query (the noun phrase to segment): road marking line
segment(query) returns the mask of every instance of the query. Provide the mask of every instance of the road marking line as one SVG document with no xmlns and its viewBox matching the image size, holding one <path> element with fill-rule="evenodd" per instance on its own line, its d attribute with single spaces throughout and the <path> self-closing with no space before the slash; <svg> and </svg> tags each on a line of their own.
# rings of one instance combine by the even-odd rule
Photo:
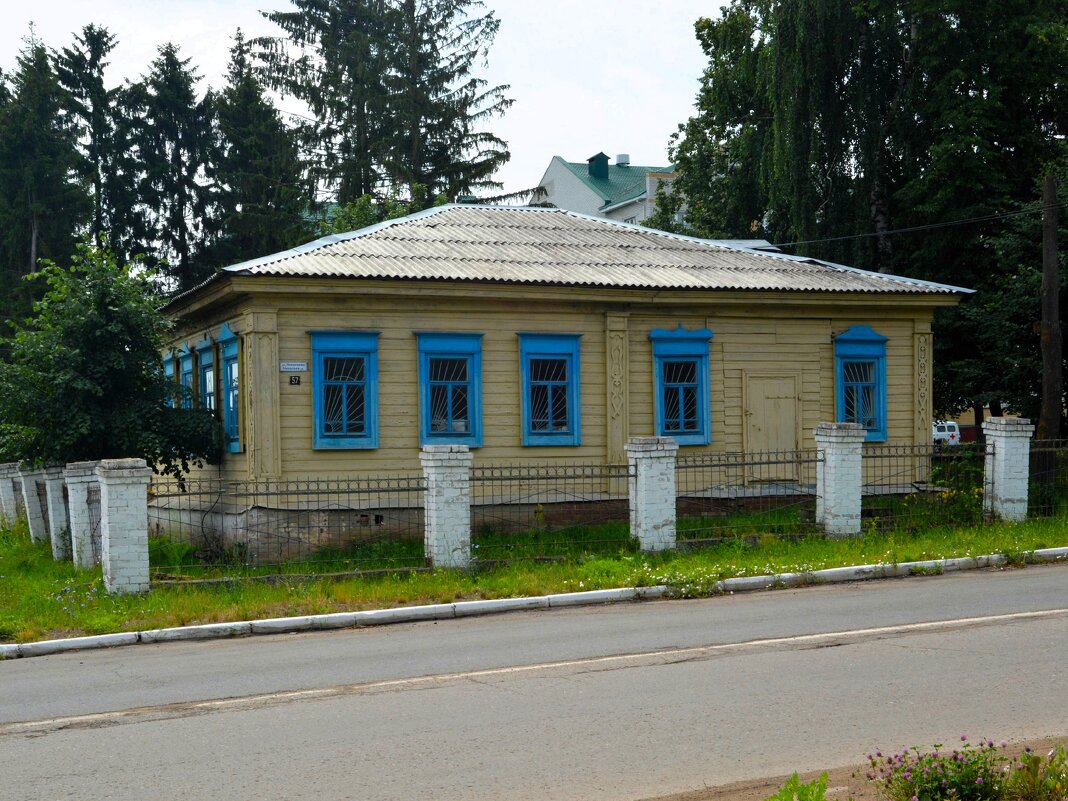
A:
<svg viewBox="0 0 1068 801">
<path fill-rule="evenodd" d="M 310 689 L 283 691 L 245 696 L 133 708 L 124 710 L 12 723 L 0 724 L 0 735 L 41 733 L 71 728 L 94 728 L 145 719 L 160 719 L 182 717 L 237 708 L 248 708 L 407 687 L 412 688 L 465 680 L 578 667 L 631 663 L 646 660 L 691 658 L 723 652 L 788 645 L 804 645 L 839 640 L 857 640 L 887 635 L 935 631 L 1010 622 L 1046 619 L 1068 614 L 1068 608 L 1012 613 L 781 637 L 587 658 L 377 681 Z"/>
</svg>

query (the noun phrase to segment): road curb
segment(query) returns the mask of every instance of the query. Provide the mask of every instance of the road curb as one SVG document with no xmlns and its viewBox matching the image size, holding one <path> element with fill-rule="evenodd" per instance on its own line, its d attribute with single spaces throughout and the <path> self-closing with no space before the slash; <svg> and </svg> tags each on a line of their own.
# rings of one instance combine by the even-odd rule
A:
<svg viewBox="0 0 1068 801">
<path fill-rule="evenodd" d="M 0 660 L 41 656 L 73 651 L 175 641 L 221 639 L 246 636 L 359 627 L 410 622 L 451 619 L 524 610 L 561 608 L 663 598 L 678 595 L 671 586 L 610 589 L 516 598 L 473 601 L 246 621 L 208 624 L 13 644 L 0 644 Z M 933 575 L 1005 565 L 1009 560 L 1005 554 L 972 557 L 841 567 L 808 572 L 731 578 L 716 583 L 712 591 L 719 594 L 921 575 Z M 1068 547 L 1038 549 L 1026 554 L 1029 564 L 1068 561 Z"/>
</svg>

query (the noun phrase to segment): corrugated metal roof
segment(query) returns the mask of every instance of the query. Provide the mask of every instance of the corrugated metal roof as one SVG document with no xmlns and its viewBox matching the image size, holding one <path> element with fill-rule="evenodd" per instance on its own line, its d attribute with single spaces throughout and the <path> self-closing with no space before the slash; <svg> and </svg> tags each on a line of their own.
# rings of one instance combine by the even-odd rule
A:
<svg viewBox="0 0 1068 801">
<path fill-rule="evenodd" d="M 348 234 L 330 236 L 284 252 L 229 267 L 229 272 L 248 275 L 347 277 L 369 279 L 436 280 L 623 288 L 934 294 L 968 293 L 966 289 L 865 271 L 821 261 L 681 236 L 557 209 L 452 205 L 430 210 Z"/>
</svg>

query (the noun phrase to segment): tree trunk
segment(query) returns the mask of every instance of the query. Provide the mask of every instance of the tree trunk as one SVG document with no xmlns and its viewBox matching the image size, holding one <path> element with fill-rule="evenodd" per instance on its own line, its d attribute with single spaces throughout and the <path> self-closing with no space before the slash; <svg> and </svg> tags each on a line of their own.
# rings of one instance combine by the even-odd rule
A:
<svg viewBox="0 0 1068 801">
<path fill-rule="evenodd" d="M 973 403 L 972 408 L 974 417 L 976 433 L 976 441 L 980 442 L 985 441 L 985 435 L 983 430 L 984 412 L 984 405 L 981 403 Z"/>
<path fill-rule="evenodd" d="M 1059 437 L 1063 402 L 1062 351 L 1062 336 L 1059 317 L 1059 305 L 1057 184 L 1054 175 L 1046 174 L 1043 196 L 1044 213 L 1043 218 L 1043 269 L 1041 291 L 1041 346 L 1043 370 L 1042 383 L 1042 402 L 1036 439 L 1050 439 Z"/>
</svg>

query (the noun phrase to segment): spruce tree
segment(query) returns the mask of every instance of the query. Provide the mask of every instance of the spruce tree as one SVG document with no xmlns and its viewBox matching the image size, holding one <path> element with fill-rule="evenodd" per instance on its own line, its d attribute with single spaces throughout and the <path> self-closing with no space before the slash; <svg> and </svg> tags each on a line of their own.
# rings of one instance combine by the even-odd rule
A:
<svg viewBox="0 0 1068 801">
<path fill-rule="evenodd" d="M 414 187 L 423 186 L 427 205 L 442 194 L 451 199 L 485 189 L 501 188 L 491 177 L 510 157 L 505 141 L 479 128 L 484 121 L 502 114 L 513 102 L 505 96 L 507 85 L 492 86 L 472 73 L 484 60 L 499 28 L 499 20 L 477 0 L 400 0 L 389 8 L 394 30 L 386 83 L 389 90 L 390 130 L 384 149 L 385 167 L 392 186 L 405 186 L 414 199 Z"/>
<path fill-rule="evenodd" d="M 442 195 L 450 197 L 499 186 L 491 176 L 509 157 L 506 144 L 484 127 L 510 105 L 505 86 L 490 86 L 473 72 L 484 60 L 500 24 L 479 0 L 294 0 L 296 10 L 265 14 L 284 30 L 285 36 L 254 41 L 267 83 L 284 95 L 305 101 L 314 119 L 301 123 L 306 152 L 317 160 L 315 175 L 343 206 L 365 195 L 381 200 L 400 193 L 412 201 L 416 185 L 425 187 L 423 207 Z"/>
<path fill-rule="evenodd" d="M 9 87 L 0 94 L 0 207 L 0 273 L 3 277 L 2 316 L 8 319 L 21 317 L 31 309 L 32 290 L 20 277 L 35 272 L 41 258 L 63 258 L 73 251 L 80 227 L 86 221 L 89 211 L 88 198 L 77 173 L 80 163 L 75 126 L 64 110 L 66 99 L 43 44 L 31 36 L 19 56 Z"/>
<path fill-rule="evenodd" d="M 78 126 L 81 148 L 84 153 L 83 173 L 90 187 L 93 209 L 90 227 L 92 236 L 97 237 L 112 229 L 115 215 L 111 207 L 111 187 L 115 173 L 114 112 L 117 90 L 107 88 L 104 81 L 104 69 L 107 65 L 106 59 L 117 44 L 116 39 L 107 29 L 90 24 L 86 26 L 76 35 L 74 44 L 54 54 L 57 75 L 66 92 L 67 105 Z"/>
<path fill-rule="evenodd" d="M 143 81 L 129 87 L 123 96 L 124 112 L 133 123 L 128 134 L 134 162 L 124 168 L 137 173 L 137 196 L 144 209 L 147 228 L 145 239 L 154 257 L 147 260 L 151 267 L 158 264 L 173 291 L 185 291 L 210 276 L 214 267 L 205 261 L 205 252 L 218 230 L 217 193 L 208 177 L 213 170 L 212 118 L 214 99 L 210 93 L 198 100 L 196 91 L 197 75 L 189 60 L 180 58 L 178 47 L 169 43 L 162 46 Z"/>
<path fill-rule="evenodd" d="M 238 30 L 231 53 L 227 85 L 216 98 L 218 148 L 213 175 L 220 188 L 221 233 L 204 257 L 216 266 L 223 266 L 288 248 L 306 240 L 311 232 L 306 213 L 312 196 L 303 174 L 304 169 L 294 131 L 285 125 L 251 68 L 247 43 Z"/>
</svg>

